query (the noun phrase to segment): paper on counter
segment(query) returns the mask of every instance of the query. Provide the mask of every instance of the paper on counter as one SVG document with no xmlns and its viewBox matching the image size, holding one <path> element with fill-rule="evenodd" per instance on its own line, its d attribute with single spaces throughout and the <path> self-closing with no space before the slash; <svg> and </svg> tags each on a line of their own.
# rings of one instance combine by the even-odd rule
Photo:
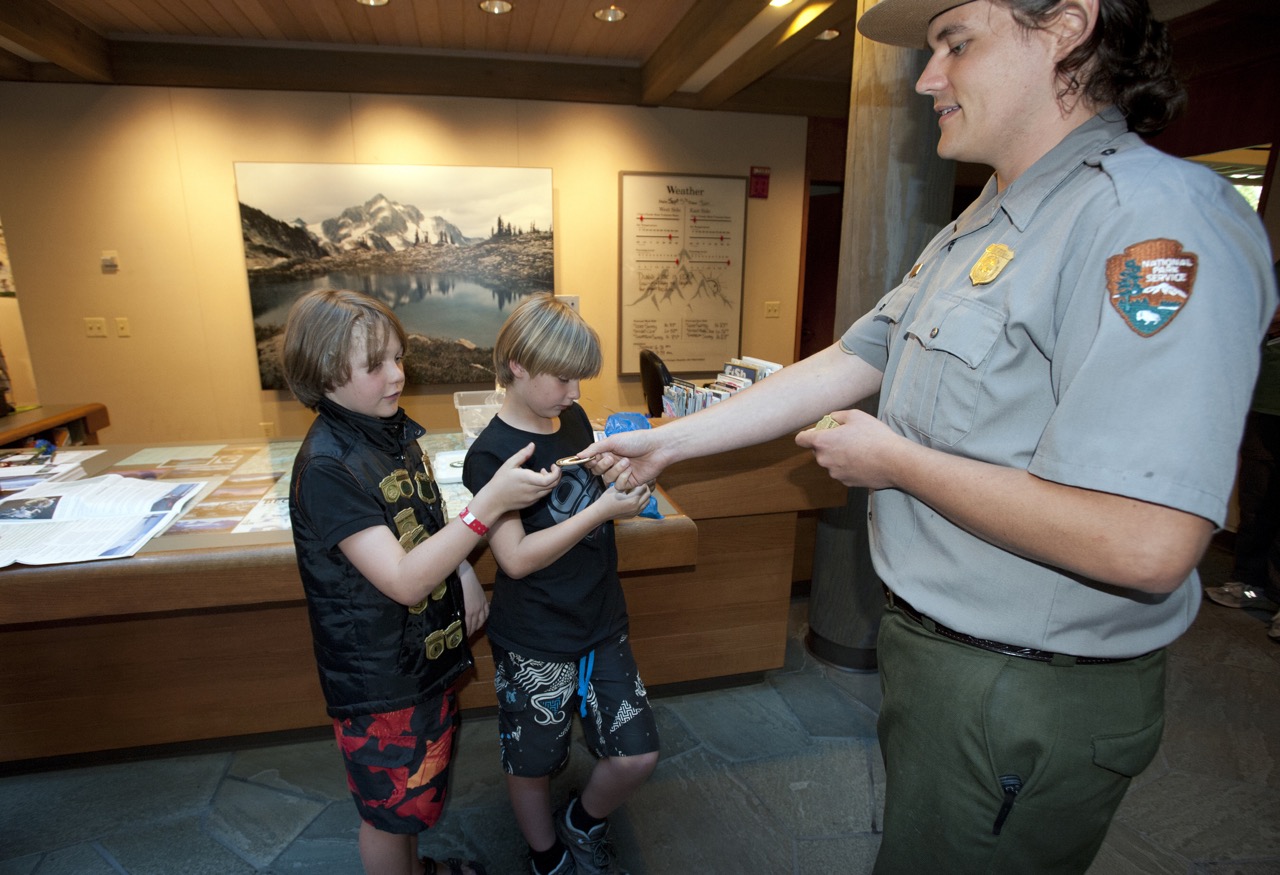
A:
<svg viewBox="0 0 1280 875">
<path fill-rule="evenodd" d="M 46 483 L 0 499 L 0 567 L 16 562 L 32 566 L 133 556 L 141 546 L 172 523 L 205 487 L 205 482 L 146 481 L 105 474 L 91 479 Z"/>
<path fill-rule="evenodd" d="M 436 453 L 431 457 L 432 467 L 437 483 L 443 484 L 460 483 L 462 479 L 462 465 L 466 455 L 466 450 L 448 451 Z"/>
</svg>

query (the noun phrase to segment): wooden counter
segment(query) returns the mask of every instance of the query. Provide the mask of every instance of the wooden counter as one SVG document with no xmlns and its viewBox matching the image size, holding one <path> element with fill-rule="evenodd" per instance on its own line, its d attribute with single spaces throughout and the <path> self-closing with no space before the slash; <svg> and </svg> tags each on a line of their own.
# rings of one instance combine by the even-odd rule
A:
<svg viewBox="0 0 1280 875">
<path fill-rule="evenodd" d="M 286 531 L 238 534 L 165 534 L 131 558 L 56 566 L 11 566 L 0 571 L 0 762 L 318 726 L 326 723 L 292 543 Z M 760 672 L 783 664 L 797 511 L 843 502 L 844 491 L 788 439 L 673 467 L 662 479 L 664 520 L 634 519 L 618 524 L 619 568 L 631 618 L 632 641 L 645 683 L 651 686 Z M 492 660 L 482 635 L 472 642 L 478 668 L 460 694 L 463 708 L 493 708 Z M 495 566 L 486 548 L 472 557 L 482 582 L 491 586 Z M 103 469 L 139 448 L 111 446 L 101 458 Z M 681 505 L 687 498 L 697 509 L 696 516 Z"/>
<path fill-rule="evenodd" d="M 5 761 L 318 726 L 327 722 L 317 679 L 306 611 L 290 533 L 276 531 L 239 534 L 166 534 L 149 542 L 136 556 L 124 559 L 50 566 L 9 566 L 0 572 L 0 761 Z M 627 590 L 644 587 L 647 572 L 693 564 L 698 536 L 694 524 L 663 498 L 664 520 L 638 518 L 618 523 L 619 570 Z M 464 709 L 495 705 L 488 643 L 480 636 L 472 642 L 478 666 L 460 696 Z M 107 469 L 141 447 L 109 447 L 88 473 Z M 492 583 L 495 565 L 486 548 L 471 557 L 483 582 Z"/>
<path fill-rule="evenodd" d="M 55 428 L 66 427 L 71 433 L 71 443 L 97 445 L 98 441 L 97 432 L 109 426 L 110 422 L 106 407 L 98 402 L 73 405 L 46 405 L 0 417 L 0 448 L 19 444 L 28 438 L 41 436 Z"/>
</svg>

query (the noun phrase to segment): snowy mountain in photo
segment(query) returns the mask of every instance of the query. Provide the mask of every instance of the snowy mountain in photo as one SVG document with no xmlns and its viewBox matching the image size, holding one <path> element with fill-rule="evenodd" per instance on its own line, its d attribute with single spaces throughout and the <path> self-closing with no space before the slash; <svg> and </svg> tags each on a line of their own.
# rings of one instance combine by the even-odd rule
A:
<svg viewBox="0 0 1280 875">
<path fill-rule="evenodd" d="M 274 267 L 285 262 L 314 259 L 350 252 L 398 252 L 420 245 L 466 247 L 483 242 L 485 238 L 466 237 L 456 226 L 439 216 L 425 217 L 416 206 L 397 204 L 379 193 L 362 205 L 348 207 L 338 216 L 310 224 L 297 217 L 291 222 L 275 218 L 247 204 L 240 203 L 242 230 L 248 268 L 252 270 Z"/>
<path fill-rule="evenodd" d="M 439 216 L 425 217 L 417 207 L 392 201 L 382 194 L 377 194 L 362 205 L 349 207 L 338 216 L 307 225 L 307 230 L 321 242 L 338 252 L 360 250 L 392 252 L 423 244 L 465 246 L 481 242 L 481 238 L 467 238 L 459 229 Z"/>
</svg>

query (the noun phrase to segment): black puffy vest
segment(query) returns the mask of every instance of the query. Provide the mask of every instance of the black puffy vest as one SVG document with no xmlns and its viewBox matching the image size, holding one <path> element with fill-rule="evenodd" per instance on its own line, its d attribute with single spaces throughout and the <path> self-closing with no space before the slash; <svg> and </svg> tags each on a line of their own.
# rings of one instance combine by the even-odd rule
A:
<svg viewBox="0 0 1280 875">
<path fill-rule="evenodd" d="M 442 693 L 473 663 L 466 635 L 461 583 L 455 571 L 420 604 L 409 608 L 385 596 L 356 570 L 337 547 L 326 548 L 312 528 L 297 493 L 312 465 L 337 463 L 351 475 L 353 488 L 360 488 L 382 508 L 385 520 L 406 550 L 443 528 L 443 516 L 439 494 L 416 440 L 425 430 L 401 412 L 386 419 L 357 414 L 323 399 L 314 422 L 295 459 L 291 489 L 291 512 L 298 565 L 306 596 L 321 687 L 331 716 L 340 717 L 400 710 Z"/>
</svg>

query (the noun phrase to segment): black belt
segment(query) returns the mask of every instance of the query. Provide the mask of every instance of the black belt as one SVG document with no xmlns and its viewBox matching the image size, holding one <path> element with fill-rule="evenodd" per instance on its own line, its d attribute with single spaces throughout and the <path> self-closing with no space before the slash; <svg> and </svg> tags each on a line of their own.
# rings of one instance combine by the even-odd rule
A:
<svg viewBox="0 0 1280 875">
<path fill-rule="evenodd" d="M 1137 656 L 1118 658 L 1075 656 L 1050 652 L 978 638 L 951 629 L 920 613 L 908 602 L 885 587 L 884 589 L 889 605 L 896 607 L 912 620 L 930 631 L 957 642 L 991 652 L 1013 657 L 1038 661 L 1060 666 L 1113 664 L 1141 658 Z"/>
</svg>

